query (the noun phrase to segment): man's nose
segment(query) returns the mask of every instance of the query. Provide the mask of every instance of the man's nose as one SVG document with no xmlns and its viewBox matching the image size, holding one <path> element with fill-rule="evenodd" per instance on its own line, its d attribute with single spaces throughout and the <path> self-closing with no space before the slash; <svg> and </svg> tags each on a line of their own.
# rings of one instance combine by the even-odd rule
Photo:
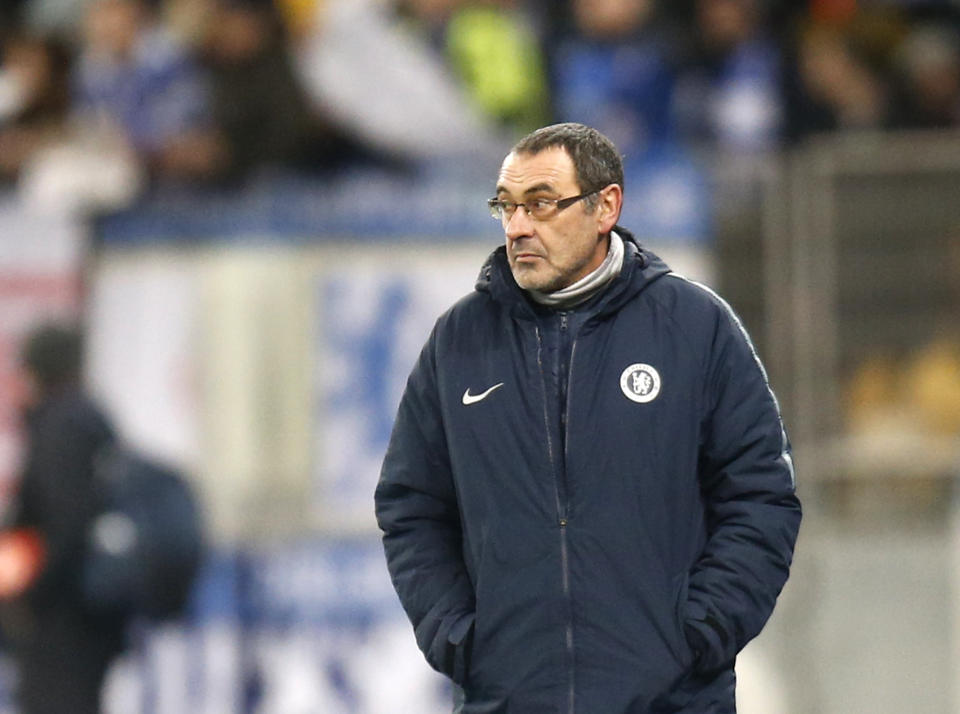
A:
<svg viewBox="0 0 960 714">
<path fill-rule="evenodd" d="M 515 210 L 505 225 L 505 234 L 508 239 L 514 240 L 532 235 L 534 229 L 533 222 L 528 213 L 526 207 L 521 204 L 517 206 Z"/>
</svg>

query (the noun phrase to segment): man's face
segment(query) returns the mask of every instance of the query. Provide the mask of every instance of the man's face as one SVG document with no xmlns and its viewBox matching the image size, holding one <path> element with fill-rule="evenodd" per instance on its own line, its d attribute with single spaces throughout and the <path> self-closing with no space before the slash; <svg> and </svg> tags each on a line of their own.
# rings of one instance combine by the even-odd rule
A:
<svg viewBox="0 0 960 714">
<path fill-rule="evenodd" d="M 618 219 L 622 195 L 620 187 L 613 183 L 595 196 L 597 203 L 591 210 L 587 201 L 579 201 L 544 220 L 533 220 L 524 208 L 518 208 L 504 225 L 508 260 L 515 280 L 522 289 L 551 292 L 567 287 L 596 269 L 605 258 L 608 247 L 607 235 Z M 512 153 L 505 158 L 500 170 L 497 187 L 497 198 L 520 203 L 538 198 L 561 199 L 578 195 L 582 192 L 576 180 L 573 161 L 562 147 L 553 147 L 536 154 Z"/>
</svg>

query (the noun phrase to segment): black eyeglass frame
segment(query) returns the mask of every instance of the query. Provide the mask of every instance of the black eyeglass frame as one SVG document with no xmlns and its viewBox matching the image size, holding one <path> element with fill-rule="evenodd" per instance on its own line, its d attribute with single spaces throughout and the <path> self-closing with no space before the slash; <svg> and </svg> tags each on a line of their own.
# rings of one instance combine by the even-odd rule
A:
<svg viewBox="0 0 960 714">
<path fill-rule="evenodd" d="M 597 189 L 592 191 L 566 198 L 558 199 L 537 198 L 527 202 L 516 202 L 506 201 L 496 198 L 488 199 L 487 203 L 492 217 L 497 220 L 503 221 L 505 219 L 509 220 L 504 204 L 510 204 L 514 207 L 510 214 L 511 218 L 519 207 L 523 207 L 529 217 L 535 220 L 544 220 L 553 216 L 570 206 L 579 201 L 599 193 L 603 189 Z M 548 216 L 537 218 L 528 208 L 526 204 L 533 201 L 548 203 L 555 205 L 555 210 Z"/>
</svg>

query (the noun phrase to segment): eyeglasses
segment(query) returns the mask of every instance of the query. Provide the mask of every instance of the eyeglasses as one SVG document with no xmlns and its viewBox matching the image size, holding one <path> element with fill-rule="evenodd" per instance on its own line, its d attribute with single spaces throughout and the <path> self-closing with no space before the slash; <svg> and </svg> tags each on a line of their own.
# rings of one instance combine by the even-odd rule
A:
<svg viewBox="0 0 960 714">
<path fill-rule="evenodd" d="M 547 220 L 578 201 L 599 193 L 599 189 L 571 197 L 561 199 L 535 198 L 525 202 L 515 202 L 493 198 L 487 200 L 492 218 L 505 222 L 510 220 L 518 208 L 522 206 L 526 211 L 529 217 L 536 220 Z"/>
</svg>

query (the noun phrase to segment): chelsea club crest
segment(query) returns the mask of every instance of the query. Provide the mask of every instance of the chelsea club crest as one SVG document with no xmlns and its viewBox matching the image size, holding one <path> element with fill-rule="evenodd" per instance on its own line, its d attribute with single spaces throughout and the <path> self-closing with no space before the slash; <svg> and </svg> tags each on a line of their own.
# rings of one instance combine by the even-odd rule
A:
<svg viewBox="0 0 960 714">
<path fill-rule="evenodd" d="M 655 399 L 659 395 L 661 384 L 661 377 L 655 368 L 647 364 L 636 363 L 627 367 L 621 375 L 620 382 L 621 390 L 628 399 L 638 403 L 646 403 Z"/>
</svg>

